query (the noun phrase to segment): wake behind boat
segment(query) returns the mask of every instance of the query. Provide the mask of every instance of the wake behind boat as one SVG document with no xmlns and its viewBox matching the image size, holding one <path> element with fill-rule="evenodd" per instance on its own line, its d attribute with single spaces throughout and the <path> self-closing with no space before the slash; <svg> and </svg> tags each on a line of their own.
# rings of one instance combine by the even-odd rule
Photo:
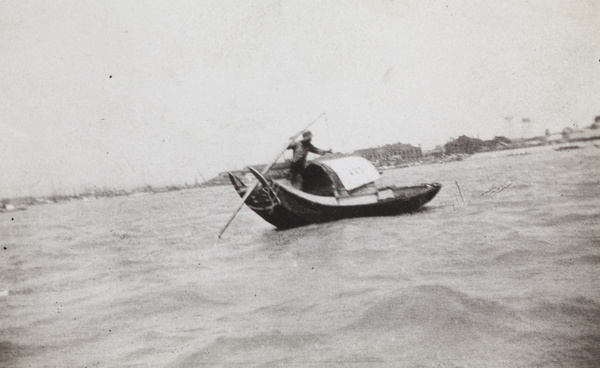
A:
<svg viewBox="0 0 600 368">
<path fill-rule="evenodd" d="M 249 195 L 245 202 L 247 206 L 268 222 L 280 229 L 292 228 L 309 224 L 338 220 L 344 218 L 374 216 L 389 216 L 416 211 L 435 197 L 442 187 L 439 183 L 422 184 L 408 187 L 384 186 L 379 185 L 380 174 L 370 162 L 360 157 L 347 157 L 337 159 L 310 163 L 302 173 L 302 184 L 300 188 L 293 186 L 288 179 L 274 180 L 266 178 L 255 169 L 250 168 L 251 173 L 256 177 L 259 183 Z M 229 173 L 230 181 L 243 199 L 249 189 L 241 178 Z"/>
</svg>

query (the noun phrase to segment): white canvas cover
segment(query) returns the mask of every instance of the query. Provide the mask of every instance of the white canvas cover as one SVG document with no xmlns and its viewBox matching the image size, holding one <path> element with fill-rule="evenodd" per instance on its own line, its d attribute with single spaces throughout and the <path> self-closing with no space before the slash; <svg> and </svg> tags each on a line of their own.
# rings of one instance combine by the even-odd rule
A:
<svg viewBox="0 0 600 368">
<path fill-rule="evenodd" d="M 380 178 L 380 175 L 376 168 L 367 160 L 361 157 L 351 156 L 353 157 L 348 157 L 331 160 L 321 161 L 320 164 L 326 165 L 336 173 L 346 190 L 352 190 L 364 185 L 375 181 Z"/>
</svg>

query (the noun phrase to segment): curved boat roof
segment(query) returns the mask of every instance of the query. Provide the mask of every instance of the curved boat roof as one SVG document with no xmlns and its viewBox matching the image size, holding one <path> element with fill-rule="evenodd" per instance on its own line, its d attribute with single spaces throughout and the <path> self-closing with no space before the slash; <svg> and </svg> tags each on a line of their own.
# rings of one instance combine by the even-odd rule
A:
<svg viewBox="0 0 600 368">
<path fill-rule="evenodd" d="M 380 178 L 380 175 L 376 168 L 367 160 L 361 157 L 352 156 L 337 159 L 320 161 L 310 163 L 306 168 L 304 177 L 305 183 L 311 185 L 306 181 L 312 181 L 315 186 L 320 186 L 323 181 L 325 174 L 330 180 L 332 185 L 340 189 L 342 188 L 350 191 L 370 183 L 372 183 Z"/>
</svg>

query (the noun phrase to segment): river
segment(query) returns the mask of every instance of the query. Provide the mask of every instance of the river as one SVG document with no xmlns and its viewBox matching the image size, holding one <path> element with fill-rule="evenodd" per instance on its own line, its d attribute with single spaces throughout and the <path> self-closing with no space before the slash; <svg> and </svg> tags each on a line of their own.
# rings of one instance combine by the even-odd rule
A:
<svg viewBox="0 0 600 368">
<path fill-rule="evenodd" d="M 0 290 L 9 293 L 0 297 L 0 367 L 147 367 L 598 367 L 600 359 L 600 149 L 592 143 L 582 144 L 580 149 L 557 151 L 550 147 L 475 155 L 461 161 L 385 171 L 384 180 L 401 184 L 439 182 L 444 185 L 437 197 L 418 213 L 393 217 L 359 218 L 278 231 L 245 207 L 221 239 L 216 236 L 240 200 L 231 186 L 124 197 L 83 200 L 33 206 L 24 211 L 0 213 Z"/>
</svg>

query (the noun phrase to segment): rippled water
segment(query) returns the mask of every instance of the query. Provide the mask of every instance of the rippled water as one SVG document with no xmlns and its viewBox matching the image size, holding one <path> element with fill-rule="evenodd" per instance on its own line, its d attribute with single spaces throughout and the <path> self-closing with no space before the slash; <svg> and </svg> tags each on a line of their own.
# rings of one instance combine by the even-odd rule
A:
<svg viewBox="0 0 600 368">
<path fill-rule="evenodd" d="M 423 211 L 406 216 L 353 219 L 278 232 L 245 207 L 220 241 L 215 238 L 240 199 L 232 188 L 226 187 L 35 206 L 24 211 L 0 214 L 0 291 L 9 290 L 9 296 L 0 297 L 0 366 L 110 366 L 397 367 L 593 367 L 600 363 L 600 149 L 589 143 L 578 150 L 556 152 L 550 147 L 473 156 L 463 161 L 388 171 L 385 180 L 403 184 L 440 181 L 445 187 Z"/>
</svg>

